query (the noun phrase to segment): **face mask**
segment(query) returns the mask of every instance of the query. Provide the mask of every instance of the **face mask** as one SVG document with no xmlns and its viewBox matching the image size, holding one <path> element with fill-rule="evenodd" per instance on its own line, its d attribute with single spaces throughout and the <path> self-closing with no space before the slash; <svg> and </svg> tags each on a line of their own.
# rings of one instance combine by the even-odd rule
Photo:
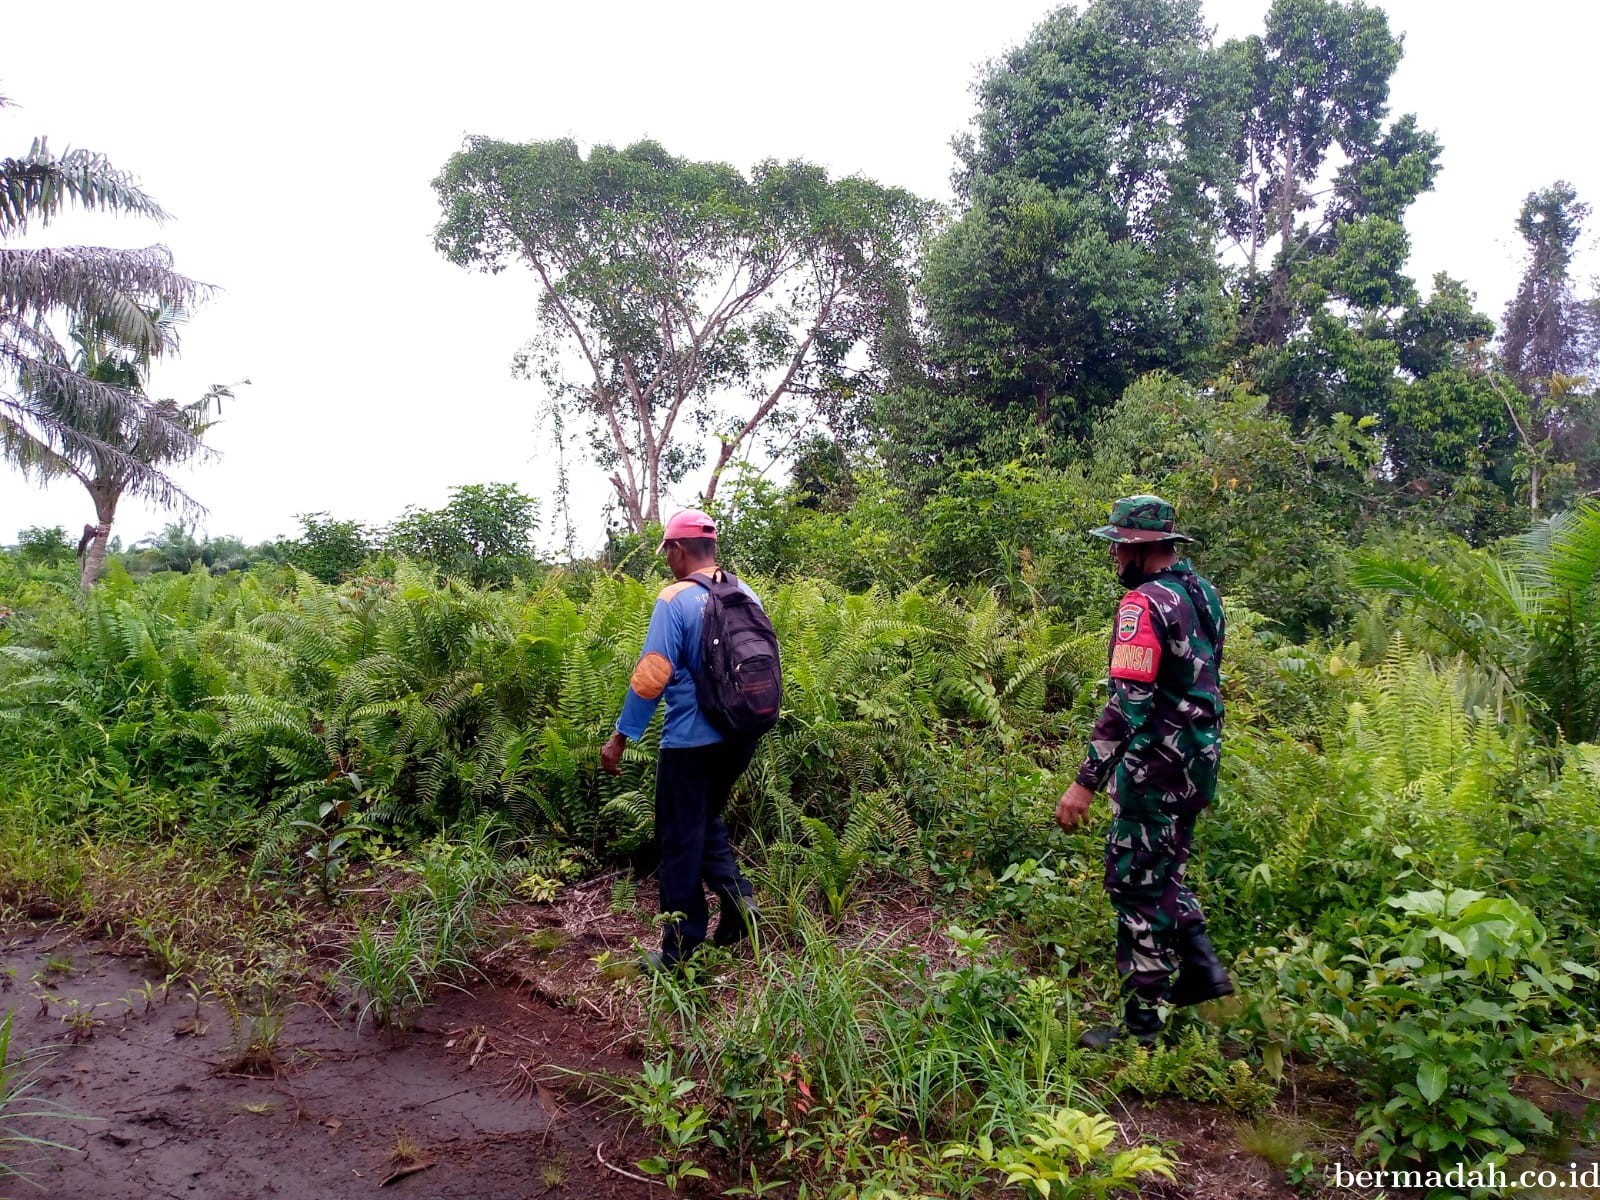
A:
<svg viewBox="0 0 1600 1200">
<path fill-rule="evenodd" d="M 1145 580 L 1146 575 L 1143 564 L 1143 555 L 1131 559 L 1124 565 L 1119 566 L 1117 571 L 1119 582 L 1130 590 Z"/>
</svg>

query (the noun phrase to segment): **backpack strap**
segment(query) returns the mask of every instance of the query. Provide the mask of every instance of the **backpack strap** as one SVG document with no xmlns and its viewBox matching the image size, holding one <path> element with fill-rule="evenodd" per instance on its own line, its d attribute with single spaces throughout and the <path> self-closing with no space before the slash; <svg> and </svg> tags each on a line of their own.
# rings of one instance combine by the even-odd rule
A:
<svg viewBox="0 0 1600 1200">
<path fill-rule="evenodd" d="M 713 584 L 728 582 L 737 582 L 736 577 L 729 572 L 722 568 L 718 567 L 709 581 L 701 572 L 693 572 L 685 578 L 684 582 L 692 582 L 704 588 L 709 592 L 713 590 Z"/>
<path fill-rule="evenodd" d="M 1163 575 L 1171 575 L 1175 577 L 1188 597 L 1202 631 L 1206 634 L 1211 643 L 1214 653 L 1220 658 L 1222 647 L 1219 631 L 1211 615 L 1209 599 L 1201 587 L 1193 572 L 1185 572 L 1167 568 L 1157 573 L 1157 578 Z"/>
</svg>

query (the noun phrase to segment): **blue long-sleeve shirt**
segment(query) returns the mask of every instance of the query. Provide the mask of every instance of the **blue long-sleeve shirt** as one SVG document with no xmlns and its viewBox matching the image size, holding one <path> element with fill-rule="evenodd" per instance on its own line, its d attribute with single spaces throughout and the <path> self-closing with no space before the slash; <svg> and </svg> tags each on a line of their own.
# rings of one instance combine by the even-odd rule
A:
<svg viewBox="0 0 1600 1200">
<path fill-rule="evenodd" d="M 636 666 L 615 728 L 631 740 L 638 740 L 646 730 L 660 701 L 665 700 L 666 710 L 661 746 L 667 749 L 696 747 L 723 741 L 723 735 L 706 719 L 698 704 L 694 674 L 699 670 L 703 611 L 708 594 L 705 588 L 688 579 L 671 583 L 661 591 L 655 603 L 641 656 Z M 759 603 L 755 594 L 741 580 L 738 585 Z"/>
</svg>

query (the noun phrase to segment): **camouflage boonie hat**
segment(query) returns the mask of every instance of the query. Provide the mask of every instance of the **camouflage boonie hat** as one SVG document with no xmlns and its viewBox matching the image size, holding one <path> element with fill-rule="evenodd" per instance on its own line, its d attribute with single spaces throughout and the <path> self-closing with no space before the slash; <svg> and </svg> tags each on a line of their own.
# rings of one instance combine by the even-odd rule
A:
<svg viewBox="0 0 1600 1200">
<path fill-rule="evenodd" d="M 1112 507 L 1109 524 L 1090 530 L 1091 535 L 1110 541 L 1140 543 L 1167 541 L 1192 542 L 1193 538 L 1175 531 L 1175 510 L 1170 503 L 1155 495 L 1137 495 L 1117 500 Z"/>
</svg>

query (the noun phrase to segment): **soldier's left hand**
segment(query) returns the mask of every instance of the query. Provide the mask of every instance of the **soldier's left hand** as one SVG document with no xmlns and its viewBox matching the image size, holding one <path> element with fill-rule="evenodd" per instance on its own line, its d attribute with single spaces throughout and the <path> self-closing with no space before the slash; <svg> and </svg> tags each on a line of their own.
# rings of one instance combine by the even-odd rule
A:
<svg viewBox="0 0 1600 1200">
<path fill-rule="evenodd" d="M 1074 782 L 1061 797 L 1056 810 L 1056 821 L 1065 832 L 1071 832 L 1079 825 L 1091 806 L 1094 794 L 1091 790 L 1079 783 Z"/>
</svg>

